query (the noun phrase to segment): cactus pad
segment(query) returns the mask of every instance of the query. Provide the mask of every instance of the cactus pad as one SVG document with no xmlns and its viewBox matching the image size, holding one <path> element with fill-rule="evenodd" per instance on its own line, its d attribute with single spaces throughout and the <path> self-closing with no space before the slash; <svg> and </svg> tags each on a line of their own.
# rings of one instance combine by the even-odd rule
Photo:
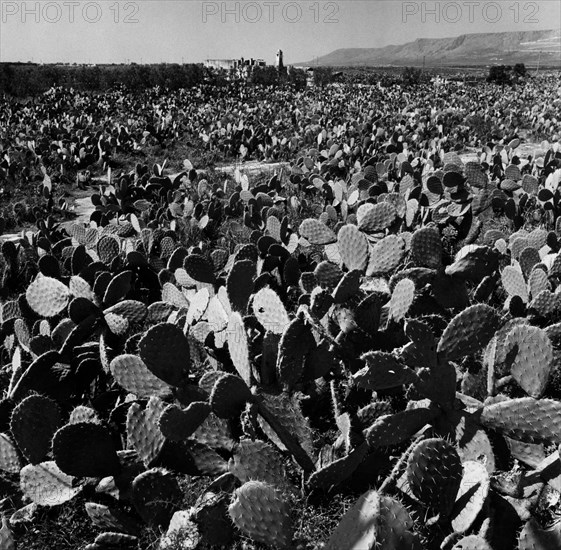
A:
<svg viewBox="0 0 561 550">
<path fill-rule="evenodd" d="M 83 486 L 75 484 L 75 479 L 61 471 L 53 460 L 36 465 L 28 465 L 23 468 L 20 473 L 20 486 L 24 495 L 38 505 L 45 506 L 55 506 L 60 505 L 74 498 L 81 490 Z"/>
<path fill-rule="evenodd" d="M 228 509 L 229 515 L 236 526 L 245 534 L 256 541 L 283 549 L 291 548 L 293 530 L 290 518 L 290 510 L 288 504 L 274 487 L 262 481 L 249 481 L 235 491 L 234 497 Z"/>
<path fill-rule="evenodd" d="M 150 328 L 141 339 L 138 344 L 139 354 L 148 369 L 156 376 L 165 382 L 173 386 L 180 386 L 189 372 L 190 358 L 189 342 L 179 327 L 168 323 L 161 323 Z"/>
<path fill-rule="evenodd" d="M 35 313 L 44 317 L 52 317 L 62 312 L 69 302 L 70 296 L 70 290 L 61 282 L 53 278 L 41 276 L 29 285 L 26 292 L 26 298 L 29 305 Z"/>
<path fill-rule="evenodd" d="M 508 334 L 505 343 L 505 348 L 512 361 L 511 372 L 513 377 L 527 394 L 535 398 L 541 397 L 544 392 L 548 382 L 551 368 L 553 363 L 553 348 L 547 333 L 536 327 L 525 325 L 515 326 Z"/>
</svg>

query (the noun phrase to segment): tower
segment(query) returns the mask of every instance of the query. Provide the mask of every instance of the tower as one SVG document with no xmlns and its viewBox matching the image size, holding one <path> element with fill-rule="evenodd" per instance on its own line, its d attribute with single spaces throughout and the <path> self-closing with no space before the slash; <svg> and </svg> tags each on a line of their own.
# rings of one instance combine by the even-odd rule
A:
<svg viewBox="0 0 561 550">
<path fill-rule="evenodd" d="M 283 62 L 283 54 L 282 50 L 279 49 L 277 52 L 276 57 L 276 65 L 278 72 L 282 72 L 284 67 Z"/>
</svg>

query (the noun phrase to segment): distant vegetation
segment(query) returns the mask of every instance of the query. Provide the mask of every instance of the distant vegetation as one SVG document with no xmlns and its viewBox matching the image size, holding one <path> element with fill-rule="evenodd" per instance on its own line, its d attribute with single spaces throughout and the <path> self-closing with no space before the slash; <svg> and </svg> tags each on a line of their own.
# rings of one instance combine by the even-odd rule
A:
<svg viewBox="0 0 561 550">
<path fill-rule="evenodd" d="M 16 97 L 28 97 L 43 93 L 52 87 L 65 87 L 83 91 L 104 92 L 119 86 L 123 86 L 130 91 L 141 91 L 158 86 L 172 91 L 196 86 L 204 82 L 216 85 L 225 85 L 227 81 L 221 72 L 208 69 L 199 64 L 194 64 L 118 65 L 98 65 L 94 66 L 76 65 L 40 65 L 29 63 L 2 63 L 0 67 L 0 94 L 4 93 Z M 301 88 L 306 86 L 306 75 L 303 70 L 293 69 L 280 75 L 275 67 L 267 66 L 255 69 L 248 80 L 249 84 L 270 85 L 279 85 L 287 82 Z"/>
<path fill-rule="evenodd" d="M 18 97 L 31 96 L 42 93 L 54 86 L 62 86 L 79 90 L 96 91 L 105 91 L 119 85 L 123 85 L 132 90 L 141 90 L 157 86 L 173 90 L 191 87 L 201 83 L 210 74 L 200 65 L 193 64 L 121 65 L 98 65 L 94 66 L 72 65 L 58 65 L 10 64 L 0 64 L 0 93 L 5 93 Z"/>
<path fill-rule="evenodd" d="M 502 85 L 507 84 L 511 84 L 527 76 L 527 71 L 524 63 L 518 63 L 513 66 L 507 65 L 499 65 L 490 67 L 488 76 L 486 81 Z"/>
</svg>

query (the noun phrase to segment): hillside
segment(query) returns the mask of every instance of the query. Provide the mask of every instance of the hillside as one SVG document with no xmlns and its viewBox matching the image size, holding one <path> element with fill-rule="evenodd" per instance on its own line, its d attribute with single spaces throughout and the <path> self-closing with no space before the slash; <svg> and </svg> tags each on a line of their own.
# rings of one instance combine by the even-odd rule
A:
<svg viewBox="0 0 561 550">
<path fill-rule="evenodd" d="M 381 48 L 346 48 L 336 50 L 316 60 L 298 64 L 305 66 L 317 65 L 328 66 L 370 66 L 393 65 L 418 65 L 423 63 L 423 57 L 427 66 L 454 65 L 482 65 L 524 63 L 531 66 L 536 65 L 539 59 L 541 66 L 561 66 L 561 30 L 551 30 L 493 33 L 466 34 L 455 37 L 435 39 L 420 39 L 401 45 L 391 45 Z"/>
</svg>

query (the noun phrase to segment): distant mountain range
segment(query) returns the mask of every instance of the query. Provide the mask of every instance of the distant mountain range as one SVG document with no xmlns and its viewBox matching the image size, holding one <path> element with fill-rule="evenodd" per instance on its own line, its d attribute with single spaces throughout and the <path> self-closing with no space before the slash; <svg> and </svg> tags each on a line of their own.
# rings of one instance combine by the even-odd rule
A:
<svg viewBox="0 0 561 550">
<path fill-rule="evenodd" d="M 436 66 L 475 65 L 484 66 L 496 64 L 508 64 L 523 63 L 533 67 L 539 62 L 541 66 L 561 66 L 561 29 L 549 30 L 491 33 L 465 34 L 453 38 L 420 39 L 401 45 L 391 45 L 380 48 L 346 48 L 336 50 L 315 60 L 296 64 L 300 66 L 355 66 L 422 65 L 424 60 L 427 66 Z"/>
</svg>

